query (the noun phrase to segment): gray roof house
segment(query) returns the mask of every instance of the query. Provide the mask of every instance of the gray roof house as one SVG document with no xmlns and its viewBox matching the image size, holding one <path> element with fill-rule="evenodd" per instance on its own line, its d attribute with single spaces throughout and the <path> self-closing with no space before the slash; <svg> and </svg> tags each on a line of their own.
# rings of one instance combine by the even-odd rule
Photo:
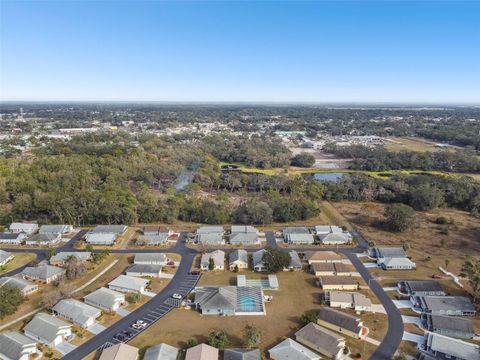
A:
<svg viewBox="0 0 480 360">
<path fill-rule="evenodd" d="M 330 291 L 325 293 L 325 299 L 329 304 L 330 307 L 335 308 L 350 308 L 356 311 L 371 311 L 372 305 L 371 300 L 363 294 L 356 292 L 334 291 Z"/>
<path fill-rule="evenodd" d="M 439 315 L 422 314 L 422 323 L 424 327 L 428 330 L 432 332 L 451 337 L 466 338 L 473 338 L 475 334 L 472 321 L 464 318 Z"/>
<path fill-rule="evenodd" d="M 4 233 L 0 233 L 0 244 L 8 244 L 19 245 L 24 240 L 26 236 L 25 233 L 8 233 L 2 232 Z"/>
<path fill-rule="evenodd" d="M 314 240 L 313 236 L 306 227 L 288 227 L 283 230 L 284 242 L 291 244 L 313 244 Z"/>
<path fill-rule="evenodd" d="M 60 252 L 52 256 L 49 261 L 51 265 L 63 265 L 69 258 L 73 257 L 77 260 L 81 262 L 85 262 L 91 260 L 92 257 L 91 252 L 86 252 L 78 251 L 76 252 Z"/>
<path fill-rule="evenodd" d="M 203 226 L 199 228 L 198 228 L 196 232 L 198 234 L 217 233 L 219 233 L 223 235 L 224 231 L 223 226 Z"/>
<path fill-rule="evenodd" d="M 89 294 L 84 297 L 84 303 L 91 305 L 108 312 L 114 312 L 119 309 L 121 305 L 125 303 L 125 295 L 122 293 L 103 287 L 102 287 Z"/>
<path fill-rule="evenodd" d="M 283 341 L 272 348 L 268 351 L 271 359 L 276 360 L 320 360 L 320 356 L 315 353 L 299 343 L 289 338 L 288 338 Z"/>
<path fill-rule="evenodd" d="M 225 243 L 224 239 L 223 238 L 223 233 L 200 233 L 196 235 L 196 237 L 197 241 L 203 245 L 214 246 L 224 245 Z"/>
<path fill-rule="evenodd" d="M 67 339 L 71 334 L 71 325 L 51 315 L 44 313 L 37 313 L 31 321 L 25 326 L 23 330 L 26 336 L 50 347 L 54 347 Z"/>
<path fill-rule="evenodd" d="M 52 309 L 53 313 L 64 318 L 69 321 L 84 328 L 88 328 L 90 326 L 95 324 L 95 319 L 101 315 L 101 310 L 97 308 L 81 302 L 77 300 L 73 299 L 63 299 L 58 302 Z"/>
<path fill-rule="evenodd" d="M 415 280 L 413 281 L 403 281 L 399 282 L 397 286 L 399 291 L 410 296 L 445 296 L 446 294 L 443 289 L 439 282 L 432 280 Z"/>
<path fill-rule="evenodd" d="M 250 349 L 235 348 L 231 349 L 225 349 L 224 352 L 223 360 L 261 360 L 261 353 L 259 349 Z"/>
<path fill-rule="evenodd" d="M 150 235 L 152 234 L 142 235 L 138 237 L 138 239 L 141 243 L 142 241 L 144 245 L 150 246 L 153 246 L 165 244 L 168 242 L 168 237 L 169 237 L 168 233 L 158 233 L 160 234 L 156 234 Z"/>
<path fill-rule="evenodd" d="M 301 329 L 295 333 L 295 338 L 298 342 L 311 348 L 330 359 L 338 359 L 342 356 L 345 345 L 345 338 L 325 328 L 313 323 L 309 323 Z"/>
<path fill-rule="evenodd" d="M 238 249 L 233 251 L 233 252 L 229 254 L 229 268 L 232 272 L 236 267 L 239 269 L 247 269 L 248 267 L 248 254 L 246 250 L 242 249 Z"/>
<path fill-rule="evenodd" d="M 89 244 L 94 245 L 113 245 L 116 241 L 118 234 L 116 233 L 99 233 L 89 232 L 91 233 L 87 233 L 85 237 L 85 241 Z"/>
<path fill-rule="evenodd" d="M 26 267 L 21 273 L 22 276 L 27 279 L 47 283 L 47 284 L 56 280 L 62 277 L 65 274 L 66 270 L 55 266 L 47 265 L 40 265 L 36 267 Z"/>
<path fill-rule="evenodd" d="M 42 225 L 39 230 L 40 235 L 41 234 L 48 234 L 46 233 L 53 234 L 67 234 L 73 232 L 73 226 L 71 225 Z"/>
<path fill-rule="evenodd" d="M 382 261 L 378 260 L 377 259 L 377 263 L 381 265 L 381 267 L 385 270 L 412 270 L 416 269 L 416 264 L 409 259 L 405 257 L 394 257 L 390 258 L 383 258 Z"/>
<path fill-rule="evenodd" d="M 263 290 L 259 287 L 221 286 L 213 286 L 209 287 L 200 287 L 195 289 L 195 297 L 194 302 L 196 307 L 204 315 L 224 315 L 228 316 L 237 315 L 265 315 L 264 301 L 263 296 Z"/>
<path fill-rule="evenodd" d="M 254 252 L 252 257 L 253 259 L 253 270 L 259 272 L 267 271 L 266 270 L 266 265 L 263 260 L 263 257 L 265 253 L 265 249 L 261 249 L 261 250 Z"/>
<path fill-rule="evenodd" d="M 233 225 L 231 228 L 231 232 L 229 240 L 231 245 L 251 245 L 258 244 L 259 242 L 257 229 L 251 226 L 241 225 Z"/>
<path fill-rule="evenodd" d="M 372 256 L 380 260 L 385 258 L 406 257 L 406 255 L 405 251 L 403 247 L 397 246 L 390 246 L 386 247 L 376 247 L 371 249 L 371 252 Z"/>
<path fill-rule="evenodd" d="M 476 312 L 475 308 L 471 301 L 468 297 L 454 296 L 421 296 L 419 297 L 412 297 L 410 298 L 415 307 L 420 308 L 422 312 L 429 314 L 436 315 L 461 316 L 474 316 Z"/>
<path fill-rule="evenodd" d="M 159 277 L 162 269 L 162 266 L 158 265 L 136 264 L 132 264 L 126 271 L 126 275 L 128 276 L 145 277 Z"/>
<path fill-rule="evenodd" d="M 165 254 L 161 253 L 136 253 L 134 259 L 134 264 L 151 265 L 156 265 L 165 266 L 168 260 Z"/>
<path fill-rule="evenodd" d="M 127 293 L 133 292 L 144 293 L 146 287 L 150 281 L 146 279 L 133 277 L 124 275 L 120 275 L 115 279 L 111 281 L 108 285 L 109 289 L 110 289 L 122 292 Z"/>
<path fill-rule="evenodd" d="M 90 232 L 92 233 L 101 234 L 99 233 L 107 234 L 111 234 L 111 233 L 119 235 L 123 235 L 129 227 L 125 225 L 98 225 Z"/>
<path fill-rule="evenodd" d="M 319 309 L 317 314 L 318 320 L 318 324 L 327 328 L 346 335 L 356 338 L 360 338 L 365 333 L 363 323 L 361 319 L 346 313 L 330 308 L 323 307 Z"/>
<path fill-rule="evenodd" d="M 165 227 L 154 225 L 143 226 L 142 231 L 143 235 L 150 236 L 165 234 L 168 236 L 173 234 L 173 231 Z"/>
<path fill-rule="evenodd" d="M 143 358 L 143 360 L 177 360 L 178 352 L 179 351 L 177 348 L 172 346 L 165 343 L 160 344 L 156 345 L 147 349 Z"/>
<path fill-rule="evenodd" d="M 442 335 L 434 333 L 427 332 L 424 337 L 424 342 L 420 350 L 432 355 L 437 359 L 444 360 L 442 359 L 457 360 L 480 360 L 480 346 Z"/>
<path fill-rule="evenodd" d="M 200 268 L 205 271 L 209 270 L 210 259 L 213 259 L 214 267 L 213 271 L 214 270 L 224 270 L 225 262 L 225 252 L 221 250 L 215 250 L 215 251 L 208 253 L 203 254 L 201 258 Z"/>
<path fill-rule="evenodd" d="M 31 357 L 29 356 L 37 353 L 36 342 L 33 340 L 18 332 L 8 332 L 0 334 L 0 358 L 7 360 L 13 359 L 18 360 L 27 360 Z"/>
<path fill-rule="evenodd" d="M 38 285 L 25 279 L 24 279 L 20 276 L 13 276 L 11 277 L 1 277 L 0 280 L 0 288 L 5 285 L 8 284 L 20 290 L 23 296 L 27 296 L 37 291 L 38 291 Z"/>
<path fill-rule="evenodd" d="M 302 260 L 300 258 L 297 252 L 293 250 L 291 251 L 289 251 L 290 259 L 291 258 L 289 267 L 286 269 L 283 270 L 292 270 L 297 271 L 302 270 L 303 266 Z"/>
<path fill-rule="evenodd" d="M 320 240 L 322 244 L 329 245 L 336 245 L 347 244 L 351 242 L 352 240 L 351 234 L 347 232 L 343 232 L 341 233 L 334 233 L 322 234 L 318 235 Z"/>
<path fill-rule="evenodd" d="M 9 228 L 9 232 L 12 233 L 24 233 L 28 236 L 34 234 L 38 229 L 38 224 L 26 223 L 21 223 L 15 222 L 10 224 Z"/>
<path fill-rule="evenodd" d="M 2 266 L 9 262 L 10 261 L 14 258 L 14 255 L 11 253 L 0 249 L 0 266 Z"/>
<path fill-rule="evenodd" d="M 61 238 L 61 234 L 56 233 L 58 234 L 47 233 L 41 234 L 40 233 L 33 236 L 25 241 L 26 245 L 33 246 L 48 246 L 56 244 L 61 241 L 62 237 Z"/>
</svg>

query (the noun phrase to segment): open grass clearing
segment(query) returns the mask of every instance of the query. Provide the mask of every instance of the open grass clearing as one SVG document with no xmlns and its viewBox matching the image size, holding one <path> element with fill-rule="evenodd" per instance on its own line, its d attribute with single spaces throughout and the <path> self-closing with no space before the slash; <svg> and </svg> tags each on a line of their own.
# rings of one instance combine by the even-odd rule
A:
<svg viewBox="0 0 480 360">
<path fill-rule="evenodd" d="M 0 267 L 0 275 L 2 275 L 13 270 L 23 266 L 27 264 L 36 259 L 36 254 L 34 253 L 14 253 L 14 258 L 6 264 L 5 265 Z"/>
</svg>

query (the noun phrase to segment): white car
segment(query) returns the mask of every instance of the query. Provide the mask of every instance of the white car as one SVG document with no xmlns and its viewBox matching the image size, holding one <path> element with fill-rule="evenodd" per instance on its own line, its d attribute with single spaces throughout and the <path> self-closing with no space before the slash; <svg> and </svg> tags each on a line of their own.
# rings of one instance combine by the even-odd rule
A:
<svg viewBox="0 0 480 360">
<path fill-rule="evenodd" d="M 179 293 L 175 293 L 171 296 L 175 299 L 179 299 L 180 300 L 182 299 L 182 295 L 178 294 Z"/>
</svg>

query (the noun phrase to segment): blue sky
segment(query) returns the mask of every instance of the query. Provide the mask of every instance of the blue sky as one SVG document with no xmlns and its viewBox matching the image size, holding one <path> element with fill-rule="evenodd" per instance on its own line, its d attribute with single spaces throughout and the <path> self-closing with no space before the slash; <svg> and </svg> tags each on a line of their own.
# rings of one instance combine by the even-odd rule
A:
<svg viewBox="0 0 480 360">
<path fill-rule="evenodd" d="M 0 100 L 161 101 L 378 102 L 480 102 L 480 2 L 441 1 L 421 2 L 410 1 L 266 2 L 107 1 L 0 1 Z"/>
</svg>

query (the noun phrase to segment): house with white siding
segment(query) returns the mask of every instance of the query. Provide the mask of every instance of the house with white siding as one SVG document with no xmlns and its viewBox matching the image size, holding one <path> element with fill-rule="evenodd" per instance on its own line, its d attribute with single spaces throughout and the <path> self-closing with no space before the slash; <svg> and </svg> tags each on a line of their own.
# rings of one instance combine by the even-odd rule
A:
<svg viewBox="0 0 480 360">
<path fill-rule="evenodd" d="M 35 341 L 18 332 L 13 332 L 0 333 L 0 358 L 7 360 L 29 360 L 31 355 L 37 354 L 37 349 Z"/>
<path fill-rule="evenodd" d="M 54 347 L 67 340 L 72 334 L 71 329 L 71 325 L 51 315 L 44 313 L 37 313 L 34 317 L 23 329 L 25 335 L 30 338 L 50 347 Z"/>
<path fill-rule="evenodd" d="M 119 292 L 103 287 L 102 287 L 89 294 L 84 297 L 84 301 L 85 303 L 96 307 L 102 310 L 109 312 L 114 312 L 118 310 L 125 302 L 125 296 L 123 293 Z"/>
<path fill-rule="evenodd" d="M 23 223 L 15 222 L 10 224 L 9 228 L 9 232 L 12 233 L 23 233 L 27 236 L 29 236 L 37 232 L 39 227 L 38 224 L 32 223 Z"/>
<path fill-rule="evenodd" d="M 13 260 L 14 256 L 12 253 L 5 251 L 0 249 L 0 266 L 2 266 L 6 265 L 9 261 Z"/>
<path fill-rule="evenodd" d="M 150 280 L 125 275 L 121 275 L 115 279 L 108 284 L 109 289 L 126 293 L 145 293 L 147 285 L 149 284 Z"/>
<path fill-rule="evenodd" d="M 26 238 L 26 234 L 24 233 L 11 233 L 3 232 L 5 233 L 0 233 L 0 244 L 20 245 L 25 238 Z"/>
<path fill-rule="evenodd" d="M 69 321 L 81 327 L 86 328 L 95 324 L 95 319 L 101 315 L 101 310 L 99 309 L 74 299 L 61 299 L 52 309 L 52 311 L 55 315 L 60 316 Z"/>
<path fill-rule="evenodd" d="M 19 275 L 18 275 L 10 277 L 6 276 L 0 277 L 0 288 L 5 285 L 8 284 L 20 290 L 23 296 L 28 296 L 38 291 L 38 285 L 23 278 Z"/>
</svg>

